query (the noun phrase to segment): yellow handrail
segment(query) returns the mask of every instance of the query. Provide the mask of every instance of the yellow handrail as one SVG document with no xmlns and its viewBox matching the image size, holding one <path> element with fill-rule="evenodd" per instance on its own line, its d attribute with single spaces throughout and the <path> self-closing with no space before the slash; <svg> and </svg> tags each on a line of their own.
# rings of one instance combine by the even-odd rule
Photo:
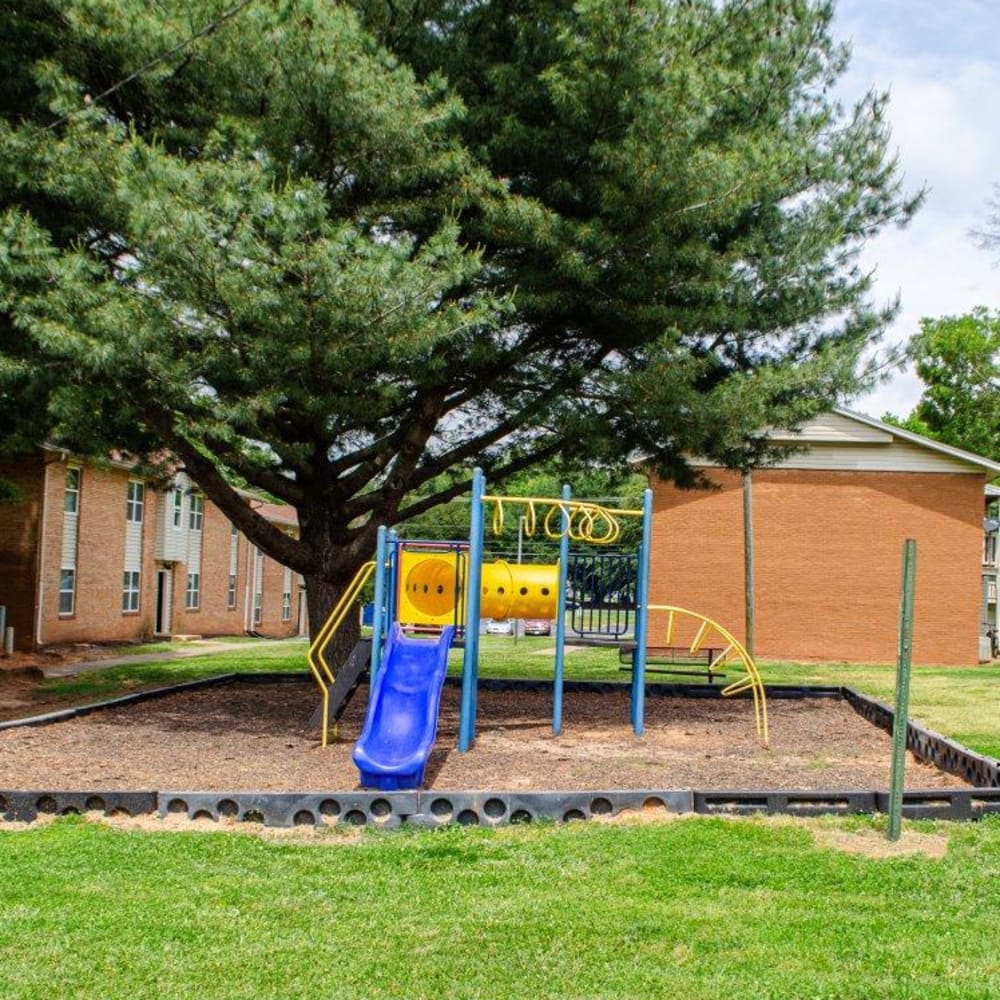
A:
<svg viewBox="0 0 1000 1000">
<path fill-rule="evenodd" d="M 701 623 L 689 650 L 694 653 L 703 647 L 708 633 L 714 630 L 727 644 L 721 656 L 708 666 L 711 673 L 734 658 L 740 660 L 746 674 L 721 690 L 722 697 L 730 697 L 750 689 L 753 697 L 755 722 L 758 735 L 765 747 L 769 746 L 769 736 L 766 697 L 763 683 L 753 658 L 741 643 L 725 628 L 705 615 L 675 606 L 649 604 L 647 611 L 662 611 L 667 613 L 667 645 L 671 644 L 676 616 L 687 616 Z"/>
<path fill-rule="evenodd" d="M 321 691 L 322 701 L 322 729 L 321 746 L 327 746 L 328 736 L 329 695 L 336 678 L 325 658 L 325 651 L 377 564 L 373 560 L 363 564 L 359 569 L 311 643 L 307 655 L 307 662 Z"/>
</svg>

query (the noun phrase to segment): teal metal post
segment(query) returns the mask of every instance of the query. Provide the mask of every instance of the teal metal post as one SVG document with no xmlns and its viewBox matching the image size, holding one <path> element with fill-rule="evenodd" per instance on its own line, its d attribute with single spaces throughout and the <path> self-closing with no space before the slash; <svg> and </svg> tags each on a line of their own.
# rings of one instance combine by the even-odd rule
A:
<svg viewBox="0 0 1000 1000">
<path fill-rule="evenodd" d="M 554 672 L 553 705 L 553 732 L 555 736 L 561 733 L 562 721 L 565 650 L 565 623 L 567 607 L 569 548 L 569 528 L 570 522 L 568 502 L 571 498 L 571 488 L 564 484 L 562 492 L 563 506 L 561 512 L 561 525 L 556 630 L 556 646 Z"/>
<path fill-rule="evenodd" d="M 652 490 L 646 488 L 643 499 L 643 514 L 642 537 L 638 558 L 638 574 L 636 590 L 636 607 L 635 646 L 633 657 L 631 700 L 630 713 L 634 734 L 638 736 L 644 733 L 645 673 L 648 633 L 648 618 L 652 504 Z"/>
<path fill-rule="evenodd" d="M 390 529 L 387 534 L 386 608 L 386 613 L 383 642 L 390 626 L 398 620 L 398 581 L 399 559 L 399 539 L 397 531 Z"/>
<path fill-rule="evenodd" d="M 378 529 L 375 560 L 374 605 L 372 643 L 370 659 L 370 672 L 372 683 L 377 676 L 380 668 L 386 612 L 386 578 L 387 544 L 387 528 L 381 525 Z"/>
<path fill-rule="evenodd" d="M 475 738 L 475 723 L 477 704 L 479 625 L 481 601 L 484 518 L 483 496 L 485 492 L 485 478 L 481 469 L 475 468 L 473 478 L 471 504 L 471 516 L 463 663 L 461 704 L 458 748 L 460 752 L 468 752 Z"/>
<path fill-rule="evenodd" d="M 897 841 L 901 834 L 902 804 L 908 719 L 908 709 L 911 663 L 916 561 L 916 542 L 912 539 L 906 539 L 903 550 L 902 589 L 900 607 L 895 708 L 893 721 L 889 824 L 888 837 L 889 841 Z"/>
</svg>

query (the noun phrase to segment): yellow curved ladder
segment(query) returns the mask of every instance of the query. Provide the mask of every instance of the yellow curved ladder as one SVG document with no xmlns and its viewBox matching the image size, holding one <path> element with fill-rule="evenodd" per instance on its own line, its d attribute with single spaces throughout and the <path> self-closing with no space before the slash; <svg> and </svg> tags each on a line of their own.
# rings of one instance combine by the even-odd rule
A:
<svg viewBox="0 0 1000 1000">
<path fill-rule="evenodd" d="M 649 611 L 665 612 L 667 617 L 665 646 L 672 646 L 678 620 L 693 619 L 697 626 L 689 650 L 690 654 L 696 654 L 707 645 L 709 639 L 714 635 L 722 639 L 724 646 L 722 654 L 710 664 L 709 673 L 724 665 L 740 663 L 744 671 L 744 675 L 721 690 L 722 697 L 730 697 L 748 690 L 752 691 L 756 729 L 763 746 L 768 747 L 769 738 L 766 697 L 763 683 L 753 658 L 741 643 L 725 628 L 705 615 L 672 605 L 646 605 Z"/>
</svg>

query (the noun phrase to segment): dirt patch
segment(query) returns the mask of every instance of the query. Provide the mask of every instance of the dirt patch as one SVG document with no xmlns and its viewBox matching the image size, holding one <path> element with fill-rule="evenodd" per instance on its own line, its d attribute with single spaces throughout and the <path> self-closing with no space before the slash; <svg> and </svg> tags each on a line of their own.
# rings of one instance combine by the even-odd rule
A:
<svg viewBox="0 0 1000 1000">
<path fill-rule="evenodd" d="M 121 655 L 121 645 L 107 647 L 87 644 L 67 647 L 54 647 L 37 653 L 16 653 L 0 656 L 0 721 L 21 718 L 71 706 L 80 701 L 78 696 L 53 694 L 40 686 L 48 672 L 70 668 L 77 663 L 100 661 Z"/>
<path fill-rule="evenodd" d="M 765 749 L 757 742 L 750 701 L 649 697 L 646 703 L 646 734 L 638 739 L 630 731 L 626 693 L 565 693 L 563 735 L 551 733 L 551 695 L 544 692 L 480 692 L 477 740 L 470 753 L 457 753 L 459 691 L 450 685 L 444 691 L 437 743 L 428 766 L 426 786 L 438 789 L 814 789 L 871 790 L 889 787 L 890 736 L 865 721 L 843 701 L 827 699 L 770 701 L 771 746 Z M 0 789 L 304 791 L 350 790 L 359 787 L 351 752 L 363 721 L 366 691 L 361 689 L 342 719 L 338 741 L 323 749 L 308 721 L 319 699 L 309 683 L 228 685 L 177 694 L 45 726 L 0 731 Z M 924 789 L 964 786 L 964 782 L 910 758 L 907 764 L 906 787 Z"/>
<path fill-rule="evenodd" d="M 819 830 L 812 832 L 817 845 L 855 854 L 860 854 L 873 859 L 881 859 L 919 854 L 931 858 L 940 859 L 945 857 L 948 847 L 948 839 L 944 834 L 923 833 L 903 828 L 899 840 L 893 842 L 888 840 L 885 835 L 874 831 L 851 832 L 834 830 Z"/>
<path fill-rule="evenodd" d="M 267 842 L 325 846 L 350 846 L 362 843 L 368 834 L 367 828 L 354 826 L 298 825 L 286 828 L 269 826 L 224 817 L 218 820 L 200 819 L 190 819 L 187 815 L 171 814 L 161 817 L 154 815 L 143 815 L 132 817 L 99 815 L 95 813 L 86 817 L 88 821 L 95 822 L 118 829 L 138 831 L 146 833 L 210 831 L 252 836 Z M 5 830 L 11 825 L 5 824 Z"/>
<path fill-rule="evenodd" d="M 65 646 L 46 647 L 36 652 L 24 652 L 16 651 L 11 654 L 0 654 L 0 680 L 7 673 L 14 673 L 34 668 L 39 671 L 61 666 L 70 665 L 86 661 L 97 661 L 123 655 L 123 651 L 127 652 L 127 644 L 120 642 L 112 645 L 82 643 Z"/>
<path fill-rule="evenodd" d="M 26 666 L 15 669 L 0 669 L 0 719 L 17 718 L 43 711 L 39 706 L 44 704 L 44 700 L 38 696 L 37 685 L 42 678 L 41 669 Z"/>
</svg>

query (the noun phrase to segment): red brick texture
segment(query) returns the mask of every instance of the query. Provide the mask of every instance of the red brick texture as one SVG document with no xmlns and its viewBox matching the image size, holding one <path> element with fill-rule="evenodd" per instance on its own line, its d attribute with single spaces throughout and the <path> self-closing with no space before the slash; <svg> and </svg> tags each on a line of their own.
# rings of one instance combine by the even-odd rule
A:
<svg viewBox="0 0 1000 1000">
<path fill-rule="evenodd" d="M 186 609 L 185 598 L 188 568 L 181 563 L 173 569 L 173 612 L 172 631 L 178 634 L 240 634 L 246 626 L 244 585 L 245 581 L 247 541 L 241 534 L 238 538 L 237 580 L 237 600 L 235 608 L 227 608 L 227 594 L 230 559 L 230 524 L 218 509 L 206 500 L 204 507 L 202 530 L 202 550 L 200 568 L 200 603 L 198 609 Z M 166 502 L 167 497 L 162 494 L 158 497 L 161 503 Z"/>
<path fill-rule="evenodd" d="M 756 577 L 756 653 L 759 658 L 893 663 L 896 657 L 903 540 L 913 537 L 918 548 L 913 660 L 921 664 L 976 664 L 978 656 L 984 476 L 979 474 L 871 473 L 776 469 L 752 474 Z M 678 605 L 707 614 L 743 640 L 745 622 L 742 491 L 739 475 L 713 470 L 709 474 L 720 488 L 714 491 L 683 491 L 668 483 L 654 483 L 654 515 L 651 560 L 651 601 Z"/>
<path fill-rule="evenodd" d="M 67 617 L 58 615 L 59 586 L 63 536 L 63 507 L 66 467 L 61 461 L 49 464 L 43 531 L 45 555 L 41 580 L 41 598 L 44 609 L 41 644 L 62 644 L 74 642 L 131 640 L 152 637 L 154 608 L 152 594 L 155 497 L 148 487 L 144 498 L 140 603 L 138 612 L 122 612 L 122 580 L 125 564 L 126 497 L 129 473 L 122 469 L 98 469 L 88 465 L 82 469 L 79 510 L 75 612 Z"/>
<path fill-rule="evenodd" d="M 20 650 L 30 649 L 34 621 L 39 537 L 38 528 L 42 500 L 43 466 L 40 458 L 24 464 L 0 463 L 0 475 L 14 483 L 22 495 L 20 502 L 0 503 L 0 604 L 7 607 L 6 625 L 15 628 L 15 645 Z"/>
<path fill-rule="evenodd" d="M 205 500 L 201 560 L 201 603 L 198 610 L 184 609 L 187 569 L 183 563 L 164 564 L 155 560 L 155 529 L 158 513 L 170 496 L 146 486 L 144 507 L 140 604 L 138 612 L 122 612 L 122 578 L 124 570 L 127 484 L 130 477 L 127 469 L 83 466 L 79 506 L 76 601 L 73 615 L 58 615 L 63 536 L 63 501 L 67 464 L 57 453 L 42 453 L 0 466 L 0 474 L 15 481 L 24 495 L 23 502 L 0 505 L 0 604 L 8 606 L 8 623 L 16 628 L 17 648 L 32 649 L 40 631 L 40 645 L 141 639 L 153 636 L 156 619 L 157 570 L 165 569 L 173 575 L 171 634 L 238 635 L 248 626 L 273 637 L 295 635 L 298 628 L 298 576 L 293 574 L 291 621 L 280 619 L 284 569 L 272 560 L 264 558 L 263 616 L 260 624 L 254 627 L 246 605 L 254 600 L 247 587 L 248 572 L 252 571 L 246 537 L 239 535 L 236 608 L 226 607 L 230 558 L 230 524 L 216 507 Z M 37 604 L 43 604 L 39 630 L 37 618 Z"/>
</svg>

